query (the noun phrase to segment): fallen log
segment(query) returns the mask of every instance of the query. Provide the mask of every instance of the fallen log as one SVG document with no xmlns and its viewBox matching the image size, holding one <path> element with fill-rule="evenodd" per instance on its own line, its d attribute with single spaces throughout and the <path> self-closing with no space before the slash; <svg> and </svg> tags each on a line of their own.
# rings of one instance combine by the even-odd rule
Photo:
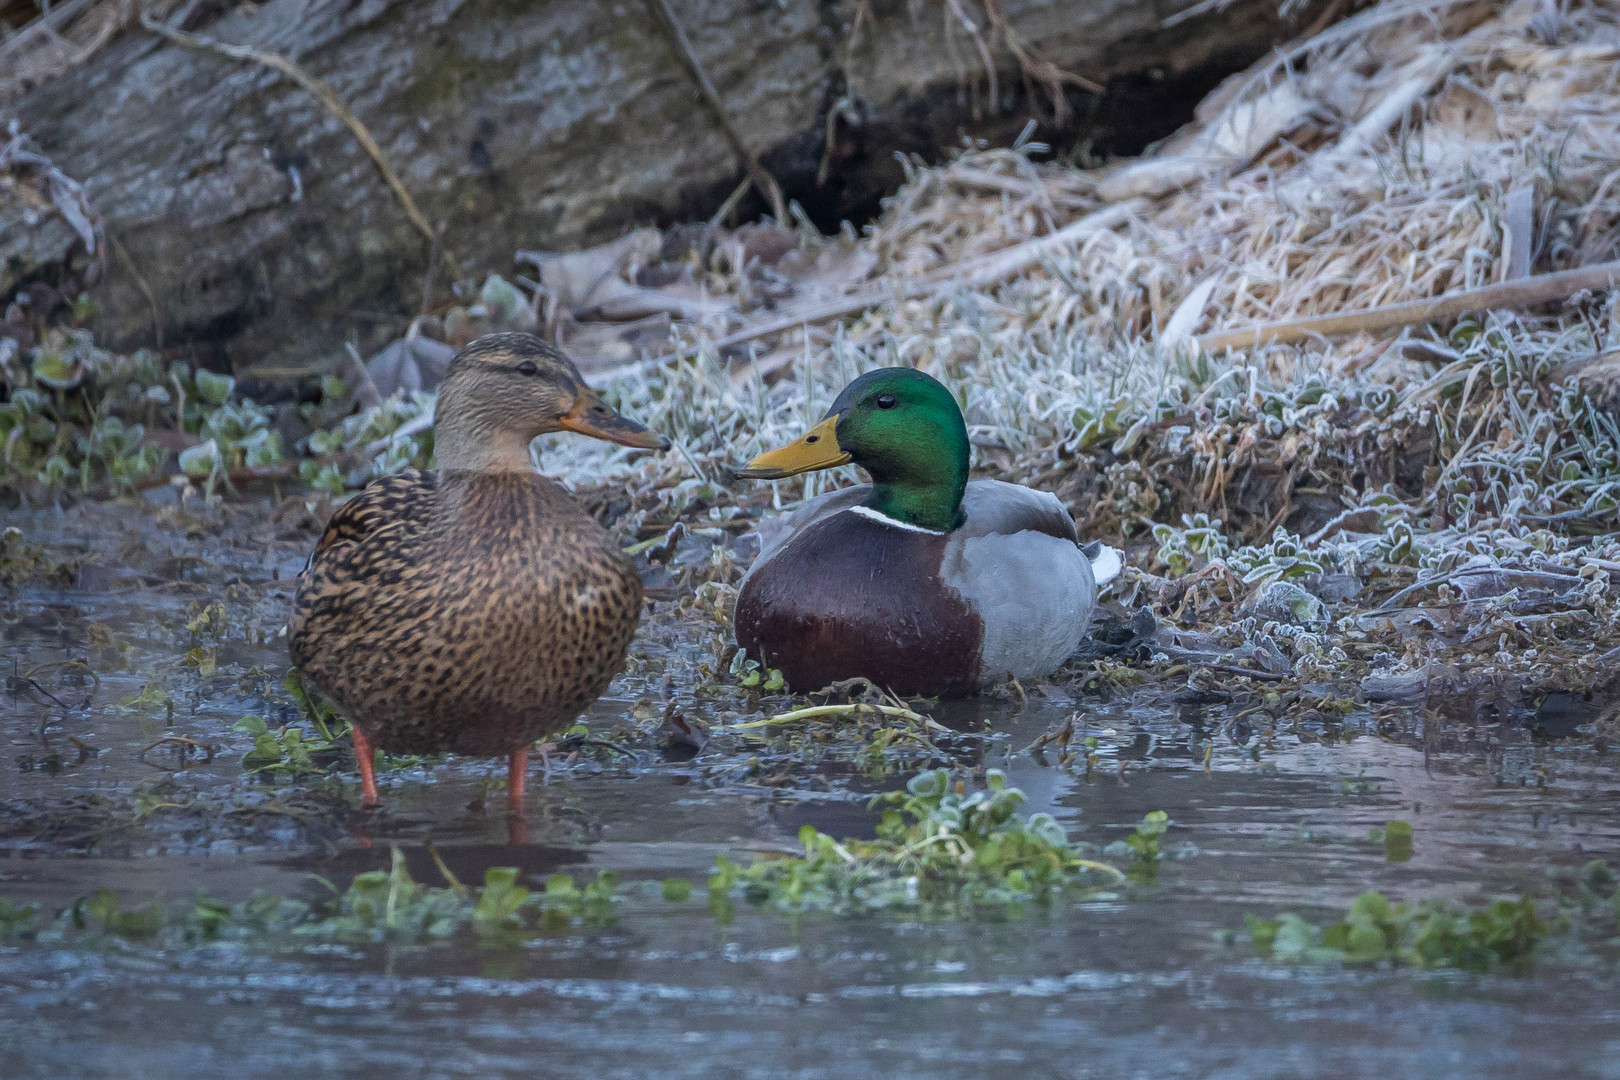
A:
<svg viewBox="0 0 1620 1080">
<path fill-rule="evenodd" d="M 299 367 L 339 358 L 347 340 L 367 354 L 389 342 L 419 309 L 430 249 L 420 222 L 446 223 L 441 250 L 455 252 L 470 277 L 510 269 L 517 248 L 568 251 L 614 238 L 633 225 L 706 218 L 745 173 L 660 25 L 643 7 L 578 0 L 519 6 L 488 0 L 379 0 L 361 5 L 269 0 L 250 6 L 183 5 L 172 29 L 202 35 L 251 59 L 274 55 L 323 86 L 368 132 L 420 213 L 411 215 L 346 125 L 284 72 L 180 46 L 138 28 L 121 33 L 83 62 L 0 106 L 87 195 L 128 257 L 115 259 L 100 291 L 102 340 L 117 349 L 152 343 L 154 306 L 167 344 L 193 347 L 198 363 Z M 1242 68 L 1313 16 L 1318 4 L 1279 20 L 1277 0 L 1240 0 L 1165 30 L 1159 20 L 1192 5 L 1186 0 L 1147 5 L 1128 0 L 992 0 L 1006 33 L 966 52 L 958 10 L 990 28 L 982 0 L 920 5 L 854 0 L 782 5 L 743 0 L 668 0 L 740 141 L 812 217 L 865 219 L 877 197 L 901 183 L 895 150 L 939 157 L 968 134 L 1010 144 L 1033 114 L 1043 118 L 1038 137 L 1059 142 L 1093 132 L 1082 109 L 1055 127 L 1047 79 L 1054 69 L 1101 83 L 1154 72 L 1159 88 L 1185 83 L 1190 101 L 1223 72 Z M 0 265 L 0 295 L 51 267 Z M 1109 122 L 1145 141 L 1142 114 L 1121 108 Z M 1027 85 L 1008 46 L 1015 35 L 1023 62 L 1052 64 Z M 999 98 L 985 98 L 984 55 L 999 69 Z"/>
</svg>

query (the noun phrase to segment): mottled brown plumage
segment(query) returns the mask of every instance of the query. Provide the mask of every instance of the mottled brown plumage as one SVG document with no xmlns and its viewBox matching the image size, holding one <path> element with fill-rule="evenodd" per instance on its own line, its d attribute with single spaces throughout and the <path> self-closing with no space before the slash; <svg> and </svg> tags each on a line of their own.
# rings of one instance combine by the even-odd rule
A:
<svg viewBox="0 0 1620 1080">
<path fill-rule="evenodd" d="M 638 575 L 608 533 L 559 485 L 533 472 L 526 447 L 535 435 L 567 428 L 633 445 L 656 446 L 665 442 L 604 406 L 564 356 L 528 335 L 506 334 L 482 338 L 459 353 L 440 392 L 436 427 L 439 472 L 408 472 L 380 480 L 339 510 L 320 540 L 300 584 L 288 636 L 293 663 L 354 722 L 368 801 L 375 801 L 367 744 L 397 753 L 511 754 L 514 802 L 521 799 L 524 755 L 532 742 L 566 726 L 603 692 L 622 664 L 638 620 L 642 594 Z"/>
<path fill-rule="evenodd" d="M 1566 363 L 1554 369 L 1550 376 L 1554 381 L 1573 381 L 1582 392 L 1591 399 L 1594 407 L 1600 412 L 1620 420 L 1620 350 L 1610 349 Z"/>
</svg>

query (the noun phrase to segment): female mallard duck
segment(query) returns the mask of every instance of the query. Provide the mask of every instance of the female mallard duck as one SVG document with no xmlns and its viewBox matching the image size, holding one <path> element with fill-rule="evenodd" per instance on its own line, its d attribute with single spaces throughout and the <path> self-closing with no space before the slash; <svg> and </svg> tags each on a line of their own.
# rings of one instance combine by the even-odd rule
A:
<svg viewBox="0 0 1620 1080">
<path fill-rule="evenodd" d="M 435 429 L 438 472 L 406 472 L 379 480 L 341 508 L 330 521 L 299 584 L 288 635 L 292 660 L 316 688 L 350 717 L 366 805 L 378 802 L 372 747 L 403 754 L 443 752 L 510 757 L 509 800 L 512 811 L 521 811 L 529 745 L 572 721 L 603 692 L 622 664 L 639 618 L 643 592 L 637 573 L 608 533 L 558 484 L 534 472 L 528 447 L 536 436 L 565 429 L 634 447 L 666 449 L 669 441 L 609 409 L 564 355 L 529 334 L 486 335 L 465 347 L 453 360 L 438 394 Z"/>
<path fill-rule="evenodd" d="M 1057 668 L 1080 644 L 1090 620 L 1098 587 L 1119 573 L 1119 553 L 1097 545 L 1082 551 L 1072 518 L 1054 495 L 995 480 L 968 481 L 969 442 L 960 409 L 946 387 L 922 372 L 898 367 L 871 371 L 846 386 L 821 421 L 798 441 L 755 458 L 738 476 L 772 480 L 854 461 L 871 475 L 873 483 L 816 498 L 762 535 L 762 551 L 740 586 L 735 619 L 738 644 L 763 664 L 780 669 L 791 686 L 805 690 L 860 676 L 900 694 L 962 696 L 1002 679 L 1044 676 Z"/>
</svg>

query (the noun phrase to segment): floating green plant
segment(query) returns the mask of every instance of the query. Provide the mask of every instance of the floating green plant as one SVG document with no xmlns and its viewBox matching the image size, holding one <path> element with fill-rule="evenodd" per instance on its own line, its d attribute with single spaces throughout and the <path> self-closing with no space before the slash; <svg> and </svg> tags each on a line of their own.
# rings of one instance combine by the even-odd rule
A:
<svg viewBox="0 0 1620 1080">
<path fill-rule="evenodd" d="M 779 669 L 772 668 L 766 669 L 756 660 L 749 658 L 744 650 L 738 649 L 734 654 L 729 667 L 729 674 L 743 687 L 759 690 L 766 693 L 779 693 L 785 689 L 785 678 Z"/>
<path fill-rule="evenodd" d="M 1167 813 L 1163 811 L 1152 811 L 1147 814 L 1131 836 L 1126 838 L 1125 842 L 1136 854 L 1139 860 L 1147 862 L 1157 862 L 1161 856 L 1161 839 L 1167 831 L 1170 823 Z"/>
<path fill-rule="evenodd" d="M 486 870 L 482 888 L 466 887 L 442 868 L 448 885 L 431 886 L 413 881 L 407 869 L 403 853 L 394 847 L 390 869 L 363 873 L 326 909 L 319 909 L 293 930 L 300 935 L 359 941 L 421 942 L 447 938 L 466 928 L 482 937 L 521 936 L 543 930 L 561 930 L 582 922 L 602 926 L 616 921 L 618 874 L 604 870 L 581 886 L 567 873 L 552 874 L 538 893 L 518 883 L 520 872 L 514 867 L 493 867 Z"/>
<path fill-rule="evenodd" d="M 1023 792 L 1007 786 L 1000 770 L 988 770 L 984 788 L 970 792 L 943 768 L 919 773 L 904 790 L 876 796 L 872 804 L 885 808 L 873 841 L 835 839 L 807 825 L 800 830 L 803 856 L 763 857 L 744 867 L 721 856 L 709 881 L 710 903 L 720 917 L 728 917 L 733 898 L 789 912 L 910 910 L 936 916 L 1008 913 L 1023 903 L 1046 903 L 1063 891 L 1083 893 L 1119 883 L 1125 875 L 1110 865 L 1086 859 L 1049 814 L 1022 815 Z"/>
<path fill-rule="evenodd" d="M 1104 855 L 1131 857 L 1133 861 L 1124 873 L 1137 884 L 1150 885 L 1156 884 L 1159 864 L 1163 857 L 1162 840 L 1171 823 L 1167 813 L 1163 811 L 1153 811 L 1146 814 L 1130 836 L 1110 844 L 1102 850 Z M 1188 845 L 1187 850 L 1178 854 L 1193 854 L 1197 850 Z"/>
<path fill-rule="evenodd" d="M 340 749 L 351 735 L 351 724 L 312 689 L 295 669 L 289 671 L 281 684 L 313 732 L 307 732 L 291 724 L 273 728 L 263 718 L 253 715 L 243 716 L 232 729 L 252 736 L 255 744 L 242 758 L 243 769 L 249 772 L 274 772 L 294 775 L 325 771 L 312 755 L 329 753 Z"/>
<path fill-rule="evenodd" d="M 1382 827 L 1375 827 L 1369 831 L 1369 838 L 1372 842 L 1380 844 L 1384 847 L 1386 860 L 1390 862 L 1406 862 L 1412 857 L 1414 832 L 1413 827 L 1407 822 L 1395 820 Z"/>
<path fill-rule="evenodd" d="M 1498 899 L 1481 908 L 1471 909 L 1430 900 L 1416 904 L 1392 903 L 1380 892 L 1369 891 L 1355 898 L 1342 921 L 1321 928 L 1290 912 L 1271 920 L 1247 916 L 1249 936 L 1257 954 L 1276 960 L 1294 963 L 1386 964 L 1424 968 L 1445 967 L 1482 971 L 1528 963 L 1547 934 L 1549 925 L 1539 917 L 1534 898 Z"/>
<path fill-rule="evenodd" d="M 114 892 L 103 887 L 47 918 L 37 907 L 0 898 L 0 940 L 17 939 L 63 944 L 109 937 L 177 943 L 233 939 L 256 940 L 311 938 L 360 943 L 424 944 L 448 939 L 466 930 L 481 939 L 520 938 L 581 924 L 606 925 L 616 920 L 618 875 L 607 870 L 580 884 L 567 874 L 552 874 L 539 892 L 519 884 L 519 870 L 511 867 L 488 868 L 481 888 L 464 886 L 442 867 L 447 884 L 435 887 L 413 881 L 401 851 L 395 846 L 389 869 L 359 873 L 347 888 L 319 904 L 273 894 L 260 894 L 232 906 L 203 896 L 184 909 L 168 913 L 155 903 L 127 910 Z"/>
<path fill-rule="evenodd" d="M 39 914 L 37 906 L 30 904 L 25 905 L 19 904 L 8 898 L 0 897 L 0 940 L 4 940 L 29 929 L 34 925 Z"/>
<path fill-rule="evenodd" d="M 311 755 L 337 750 L 339 745 L 329 739 L 308 739 L 302 730 L 291 724 L 272 729 L 260 716 L 243 716 L 232 729 L 253 736 L 254 746 L 242 758 L 242 768 L 249 773 L 271 772 L 295 775 L 322 771 Z"/>
<path fill-rule="evenodd" d="M 79 899 L 69 910 L 68 916 L 76 926 L 83 927 L 92 923 L 117 936 L 132 938 L 148 938 L 156 936 L 164 926 L 164 915 L 157 903 L 150 903 L 140 908 L 129 910 L 123 908 L 119 899 L 110 889 L 102 888 L 90 896 Z"/>
</svg>

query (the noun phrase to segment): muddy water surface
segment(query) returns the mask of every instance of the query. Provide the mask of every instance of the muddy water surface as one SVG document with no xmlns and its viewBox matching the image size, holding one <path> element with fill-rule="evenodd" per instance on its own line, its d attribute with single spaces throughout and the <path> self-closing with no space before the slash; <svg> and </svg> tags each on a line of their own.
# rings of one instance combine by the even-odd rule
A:
<svg viewBox="0 0 1620 1080">
<path fill-rule="evenodd" d="M 0 598 L 6 696 L 0 702 L 0 896 L 58 906 L 105 885 L 127 901 L 179 903 L 201 891 L 232 902 L 258 889 L 315 898 L 314 873 L 335 881 L 387 864 L 390 842 L 401 845 L 418 880 L 434 880 L 427 840 L 462 879 L 508 864 L 537 880 L 554 871 L 620 871 L 628 898 L 614 927 L 576 929 L 500 950 L 465 942 L 427 948 L 216 944 L 191 948 L 0 946 L 0 1077 L 61 1077 L 1092 1077 L 1620 1076 L 1620 981 L 1611 962 L 1581 949 L 1559 949 L 1523 976 L 1284 968 L 1216 937 L 1284 909 L 1325 920 L 1369 887 L 1399 898 L 1474 898 L 1540 887 L 1549 869 L 1620 855 L 1620 798 L 1610 755 L 1581 729 L 1534 739 L 1517 716 L 1470 722 L 1358 713 L 1339 723 L 1261 724 L 1238 703 L 1198 706 L 1153 683 L 1107 701 L 1061 683 L 939 710 L 940 719 L 970 734 L 947 745 L 960 766 L 997 766 L 1078 837 L 1103 847 L 1156 808 L 1174 820 L 1158 882 L 1114 901 L 1064 906 L 1005 922 L 930 923 L 891 917 L 788 917 L 746 908 L 722 926 L 698 900 L 677 906 L 649 896 L 637 884 L 680 875 L 701 883 L 717 855 L 789 846 L 802 823 L 842 836 L 870 832 L 865 795 L 905 777 L 864 775 L 849 755 L 788 753 L 762 740 L 724 735 L 687 761 L 665 751 L 652 708 L 673 693 L 694 716 L 780 708 L 733 692 L 706 698 L 696 679 L 710 645 L 675 622 L 649 628 L 643 655 L 588 718 L 593 736 L 620 749 L 582 745 L 533 790 L 527 837 L 516 843 L 499 808 L 497 764 L 459 759 L 407 763 L 383 775 L 385 811 L 362 819 L 346 757 L 329 754 L 334 776 L 279 783 L 243 773 L 242 715 L 290 722 L 280 620 L 311 535 L 261 514 L 163 510 L 12 514 L 44 559 L 74 564 L 58 578 L 39 570 Z M 1090 774 L 1021 751 L 1079 710 L 1102 755 Z M 1392 864 L 1367 831 L 1396 818 L 1415 825 L 1413 858 Z"/>
</svg>

